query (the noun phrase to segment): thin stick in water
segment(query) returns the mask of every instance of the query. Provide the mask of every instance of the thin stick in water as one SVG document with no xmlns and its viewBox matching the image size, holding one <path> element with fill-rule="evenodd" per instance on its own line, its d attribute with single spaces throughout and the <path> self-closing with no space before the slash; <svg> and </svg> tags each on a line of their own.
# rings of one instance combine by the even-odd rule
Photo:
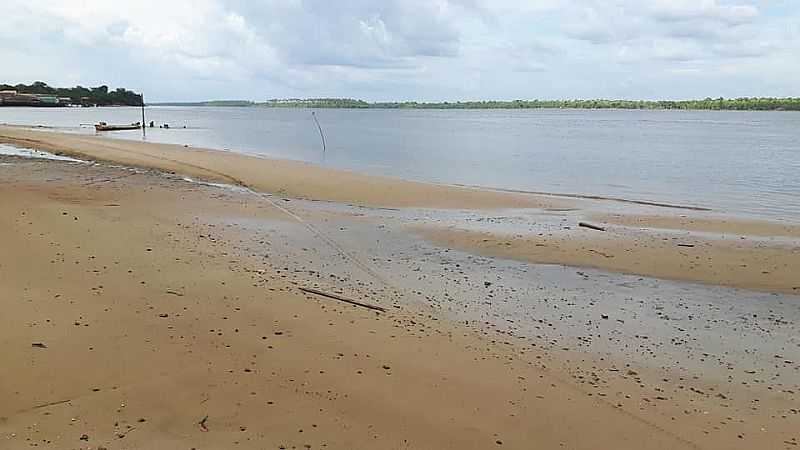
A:
<svg viewBox="0 0 800 450">
<path fill-rule="evenodd" d="M 314 111 L 312 111 L 312 116 L 318 128 L 321 137 L 323 148 L 323 155 L 325 155 L 326 151 L 326 144 L 324 134 Z"/>
</svg>

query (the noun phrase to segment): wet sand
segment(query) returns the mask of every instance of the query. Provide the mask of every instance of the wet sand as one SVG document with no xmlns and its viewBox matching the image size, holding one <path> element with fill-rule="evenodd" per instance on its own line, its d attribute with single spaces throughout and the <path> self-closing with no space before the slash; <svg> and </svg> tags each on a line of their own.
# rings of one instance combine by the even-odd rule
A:
<svg viewBox="0 0 800 450">
<path fill-rule="evenodd" d="M 783 237 L 800 238 L 800 225 L 793 223 L 779 223 L 767 221 L 750 220 L 727 217 L 701 217 L 683 214 L 670 216 L 658 215 L 637 215 L 605 214 L 593 214 L 591 219 L 599 222 L 643 229 L 652 229 L 703 232 L 736 237 L 746 236 L 769 237 Z"/>
<path fill-rule="evenodd" d="M 122 167 L 1 157 L 0 192 L 0 294 L 5 300 L 0 337 L 8 356 L 0 371 L 0 415 L 0 447 L 108 448 L 530 448 L 534 444 L 546 448 L 796 448 L 799 442 L 800 345 L 797 341 L 800 301 L 789 289 L 798 244 L 785 232 L 728 236 L 707 235 L 721 230 L 656 229 L 608 220 L 605 233 L 575 227 L 580 219 L 600 220 L 595 204 L 556 205 L 516 195 L 497 204 L 526 210 L 482 211 L 493 204 L 478 190 L 464 190 L 452 204 L 451 188 L 413 183 L 419 191 L 397 193 L 400 204 L 374 203 L 355 188 L 319 199 L 348 198 L 344 203 L 296 200 L 301 191 L 264 194 L 188 183 L 182 177 L 202 175 L 179 163 L 174 174 Z M 663 266 L 679 273 L 704 272 L 702 282 L 734 285 L 740 279 L 771 294 L 615 274 L 606 271 L 530 264 L 525 252 L 537 250 L 540 239 L 581 256 L 562 263 L 589 267 L 596 252 L 636 253 L 629 261 L 668 260 L 674 251 L 703 250 L 709 261 L 679 260 Z M 301 293 L 297 286 L 310 286 L 383 306 L 389 313 L 381 314 Z M 718 275 L 741 261 L 754 266 L 727 279 Z M 775 277 L 755 277 L 760 267 L 779 271 Z M 492 253 L 495 247 L 519 248 L 522 254 Z M 395 181 L 374 180 L 393 192 Z M 659 278 L 674 278 L 654 264 Z M 695 247 L 676 247 L 690 236 Z M 628 272 L 607 263 L 596 267 Z M 638 245 L 624 248 L 621 237 Z M 434 210 L 431 206 L 467 208 Z"/>
<path fill-rule="evenodd" d="M 661 426 L 660 417 L 635 417 L 585 392 L 565 375 L 545 370 L 485 336 L 436 318 L 430 311 L 378 297 L 368 299 L 390 308 L 385 315 L 300 293 L 298 283 L 337 291 L 337 279 L 293 273 L 266 264 L 272 243 L 260 238 L 253 247 L 240 235 L 207 219 L 233 217 L 274 221 L 279 212 L 265 202 L 155 174 L 103 166 L 43 161 L 14 161 L 0 170 L 0 245 L 3 249 L 0 270 L 4 314 L 0 318 L 4 356 L 0 376 L 0 445 L 4 448 L 265 448 L 528 448 L 534 442 L 547 448 L 693 448 L 685 439 Z"/>
<path fill-rule="evenodd" d="M 236 236 L 259 232 L 255 240 L 277 235 L 269 260 L 292 275 L 331 273 L 353 293 L 368 285 L 377 298 L 390 298 L 397 302 L 420 304 L 434 309 L 436 317 L 448 318 L 515 350 L 538 366 L 568 374 L 575 384 L 637 417 L 661 417 L 699 448 L 791 448 L 798 419 L 797 396 L 800 391 L 800 349 L 797 339 L 800 304 L 798 297 L 609 273 L 605 271 L 528 263 L 477 256 L 419 240 L 412 224 L 424 213 L 426 222 L 467 222 L 487 217 L 476 213 L 397 211 L 293 201 L 287 204 L 292 213 L 314 223 L 317 231 L 369 265 L 369 273 L 357 265 L 341 263 L 338 251 L 293 222 L 231 218 L 225 223 Z M 402 297 L 376 280 L 376 275 L 405 291 Z"/>
<path fill-rule="evenodd" d="M 712 284 L 762 291 L 800 294 L 800 246 L 796 240 L 767 240 L 738 236 L 732 238 L 712 237 L 686 231 L 679 234 L 661 232 L 654 230 L 609 229 L 601 232 L 569 225 L 564 229 L 538 233 L 512 234 L 464 229 L 456 227 L 444 229 L 426 226 L 418 227 L 421 235 L 441 245 L 490 256 L 507 258 L 538 263 L 597 268 L 628 274 Z"/>
</svg>

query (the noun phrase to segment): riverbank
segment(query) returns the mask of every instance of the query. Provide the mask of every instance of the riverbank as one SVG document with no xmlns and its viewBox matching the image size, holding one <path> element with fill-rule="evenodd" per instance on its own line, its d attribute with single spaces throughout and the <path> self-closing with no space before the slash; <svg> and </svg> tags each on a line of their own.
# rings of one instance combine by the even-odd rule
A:
<svg viewBox="0 0 800 450">
<path fill-rule="evenodd" d="M 190 102 L 166 102 L 154 103 L 155 106 L 205 106 L 295 108 L 373 109 L 437 109 L 442 110 L 465 109 L 603 109 L 652 110 L 723 110 L 746 111 L 800 111 L 800 98 L 758 98 L 683 100 L 660 100 L 656 101 L 600 99 L 584 100 L 521 100 L 507 101 L 499 100 L 440 102 L 419 102 L 415 101 L 397 102 L 368 102 L 361 100 L 344 98 L 276 99 L 261 103 L 243 100 L 233 100 Z"/>
<path fill-rule="evenodd" d="M 422 208 L 464 210 L 502 210 L 535 211 L 531 214 L 512 212 L 513 223 L 507 225 L 501 220 L 472 221 L 469 228 L 460 222 L 444 226 L 417 221 L 416 227 L 426 237 L 442 244 L 483 254 L 534 262 L 598 268 L 617 272 L 775 292 L 797 294 L 800 290 L 794 271 L 800 262 L 800 225 L 712 215 L 679 207 L 633 204 L 623 201 L 555 196 L 423 183 L 352 173 L 294 161 L 268 159 L 227 152 L 165 144 L 158 144 L 1 126 L 0 141 L 75 157 L 161 170 L 212 182 L 236 185 L 288 197 L 382 208 Z M 578 222 L 592 220 L 608 229 L 604 233 L 579 227 Z"/>
<path fill-rule="evenodd" d="M 20 127 L 0 126 L 0 142 L 87 159 L 114 162 L 131 166 L 151 168 L 178 173 L 207 181 L 232 184 L 263 192 L 270 192 L 300 198 L 386 207 L 476 208 L 533 208 L 562 207 L 565 202 L 540 196 L 510 195 L 496 192 L 429 184 L 367 175 L 325 168 L 315 165 L 296 161 L 268 159 L 222 151 L 187 147 L 179 145 L 148 143 L 36 130 Z"/>
<path fill-rule="evenodd" d="M 182 176 L 116 166 L 8 158 L 0 171 L 0 201 L 2 298 L 6 297 L 0 339 L 8 350 L 0 375 L 0 439 L 12 446 L 29 442 L 79 448 L 115 447 L 278 448 L 530 448 L 531 442 L 546 448 L 788 448 L 796 442 L 795 385 L 795 347 L 774 348 L 783 359 L 775 362 L 718 352 L 719 343 L 758 331 L 768 349 L 794 330 L 795 308 L 756 300 L 752 306 L 772 310 L 739 330 L 724 324 L 745 313 L 717 316 L 718 308 L 698 307 L 687 325 L 680 319 L 687 295 L 661 288 L 658 303 L 677 325 L 691 330 L 703 349 L 666 344 L 674 337 L 659 316 L 648 327 L 639 321 L 651 313 L 626 305 L 602 304 L 602 311 L 584 310 L 609 288 L 597 289 L 572 312 L 571 301 L 548 305 L 582 282 L 563 278 L 550 294 L 531 273 L 521 275 L 526 291 L 510 283 L 515 272 L 500 261 L 482 261 L 407 239 L 402 222 L 418 217 L 416 212 L 300 201 L 283 196 L 261 195 L 186 182 Z M 589 335 L 607 336 L 612 344 L 628 326 L 639 342 L 633 352 L 581 347 Z M 388 309 L 384 314 L 301 293 L 301 285 L 337 293 Z M 533 303 L 507 316 L 504 308 L 519 294 Z M 717 353 L 719 368 L 706 367 L 700 351 Z M 655 351 L 673 363 L 650 364 L 648 353 Z M 452 260 L 431 266 L 431 254 Z M 499 315 L 506 326 L 486 326 Z M 452 211 L 427 221 L 446 221 Z M 452 307 L 469 315 L 458 321 Z M 637 337 L 649 329 L 649 340 Z M 538 321 L 525 319 L 533 311 Z"/>
</svg>

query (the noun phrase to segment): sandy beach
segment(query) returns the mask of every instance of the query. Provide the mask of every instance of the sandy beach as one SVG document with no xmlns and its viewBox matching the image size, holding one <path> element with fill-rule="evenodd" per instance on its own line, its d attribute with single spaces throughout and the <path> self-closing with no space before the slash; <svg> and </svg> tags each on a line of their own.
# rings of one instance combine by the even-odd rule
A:
<svg viewBox="0 0 800 450">
<path fill-rule="evenodd" d="M 528 221 L 525 233 L 510 232 L 506 229 L 465 229 L 461 223 L 446 227 L 420 227 L 422 235 L 441 244 L 491 255 L 534 262 L 589 267 L 654 277 L 699 282 L 772 292 L 800 293 L 800 282 L 795 274 L 800 263 L 800 225 L 724 217 L 689 216 L 690 211 L 660 207 L 635 207 L 623 202 L 569 198 L 422 183 L 370 176 L 326 168 L 301 162 L 260 158 L 226 152 L 164 144 L 153 144 L 0 125 L 0 142 L 81 158 L 161 170 L 212 182 L 225 183 L 289 197 L 386 208 L 425 208 L 481 210 L 492 209 L 533 209 L 548 212 L 551 217 L 544 221 L 541 216 Z M 595 232 L 577 226 L 584 219 L 606 227 L 606 232 Z M 629 206 L 626 213 L 609 214 L 609 205 L 617 208 Z"/>
<path fill-rule="evenodd" d="M 0 298 L 4 299 L 0 339 L 6 354 L 0 375 L 0 448 L 216 448 L 441 449 L 531 448 L 702 449 L 796 448 L 800 443 L 800 347 L 797 342 L 799 307 L 800 228 L 795 224 L 748 220 L 615 202 L 472 189 L 374 177 L 304 164 L 173 145 L 152 144 L 1 126 L 0 142 L 96 162 L 84 163 L 0 157 Z M 299 290 L 308 287 L 386 308 L 382 313 Z M 185 177 L 247 189 L 234 189 L 186 181 Z M 603 226 L 606 232 L 577 226 L 580 220 Z"/>
</svg>

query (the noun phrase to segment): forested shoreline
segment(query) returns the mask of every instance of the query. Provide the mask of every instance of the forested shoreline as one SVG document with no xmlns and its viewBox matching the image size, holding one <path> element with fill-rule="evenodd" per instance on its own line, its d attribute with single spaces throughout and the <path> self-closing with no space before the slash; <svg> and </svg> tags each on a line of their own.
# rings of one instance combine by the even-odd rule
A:
<svg viewBox="0 0 800 450">
<path fill-rule="evenodd" d="M 742 110 L 765 111 L 800 111 L 800 97 L 777 98 L 761 97 L 740 98 L 708 98 L 696 100 L 618 100 L 596 99 L 540 100 L 518 100 L 506 101 L 496 100 L 441 102 L 368 102 L 363 100 L 348 98 L 271 99 L 263 102 L 244 100 L 218 100 L 195 102 L 171 102 L 151 103 L 155 106 L 205 106 L 238 107 L 305 108 L 384 109 L 620 109 L 643 110 Z M 60 88 L 38 81 L 29 85 L 21 84 L 0 84 L 0 89 L 7 104 L 13 104 L 9 99 L 26 97 L 55 100 L 58 105 L 105 106 L 138 106 L 142 104 L 142 95 L 121 87 L 110 91 L 109 86 Z"/>
<path fill-rule="evenodd" d="M 742 110 L 765 111 L 800 111 L 800 98 L 766 98 L 760 97 L 728 99 L 723 98 L 695 100 L 611 100 L 601 99 L 579 100 L 533 100 L 487 101 L 433 102 L 367 102 L 363 100 L 344 98 L 280 99 L 273 99 L 263 102 L 257 102 L 242 100 L 223 100 L 200 102 L 170 102 L 153 104 L 165 106 L 220 106 L 288 108 L 332 108 L 355 109 L 621 109 L 644 110 Z"/>
<path fill-rule="evenodd" d="M 39 104 L 43 106 L 68 106 L 72 105 L 89 106 L 140 106 L 142 102 L 142 95 L 123 88 L 118 88 L 111 90 L 105 85 L 94 87 L 88 87 L 78 86 L 70 88 L 64 88 L 52 87 L 40 80 L 29 85 L 23 84 L 12 85 L 8 84 L 0 84 L 2 102 L 10 106 L 35 106 Z"/>
</svg>

